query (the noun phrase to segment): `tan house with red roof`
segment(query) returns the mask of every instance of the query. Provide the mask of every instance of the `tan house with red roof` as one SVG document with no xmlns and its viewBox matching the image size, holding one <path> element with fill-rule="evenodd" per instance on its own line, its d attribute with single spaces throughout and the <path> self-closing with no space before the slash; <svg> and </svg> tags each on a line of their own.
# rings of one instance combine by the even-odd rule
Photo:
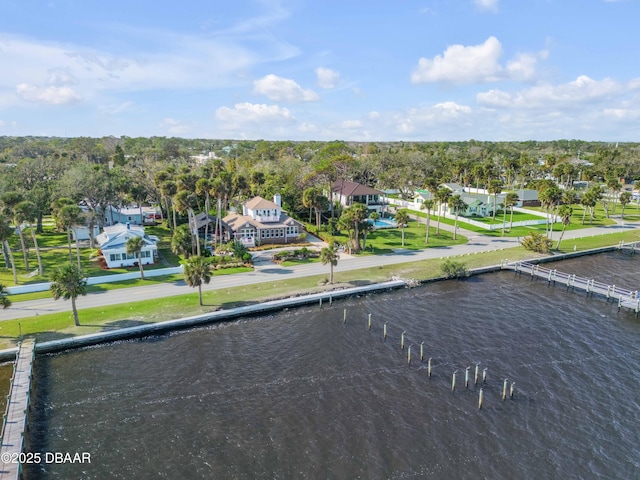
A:
<svg viewBox="0 0 640 480">
<path fill-rule="evenodd" d="M 229 227 L 233 239 L 237 240 L 249 247 L 267 244 L 284 244 L 293 242 L 303 230 L 301 223 L 288 216 L 282 209 L 280 195 L 274 195 L 274 201 L 267 200 L 259 196 L 253 198 L 243 203 L 242 216 L 238 213 L 231 213 L 223 218 L 223 222 Z"/>
<path fill-rule="evenodd" d="M 382 201 L 383 192 L 362 184 L 355 182 L 339 180 L 333 184 L 332 191 L 333 201 L 337 201 L 344 206 L 349 206 L 355 203 L 361 203 L 366 205 L 370 210 L 381 211 L 384 205 Z"/>
</svg>

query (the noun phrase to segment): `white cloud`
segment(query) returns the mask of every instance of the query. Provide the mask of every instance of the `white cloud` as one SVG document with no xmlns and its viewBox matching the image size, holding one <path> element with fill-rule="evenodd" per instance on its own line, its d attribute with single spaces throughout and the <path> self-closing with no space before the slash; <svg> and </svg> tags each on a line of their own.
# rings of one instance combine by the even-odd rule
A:
<svg viewBox="0 0 640 480">
<path fill-rule="evenodd" d="M 474 46 L 452 45 L 447 48 L 442 56 L 437 54 L 432 60 L 425 58 L 420 58 L 418 65 L 411 77 L 412 83 L 450 82 L 455 84 L 496 81 L 502 76 L 502 68 L 497 61 L 502 54 L 502 47 L 497 38 L 491 36 L 483 44 Z"/>
<path fill-rule="evenodd" d="M 188 125 L 181 122 L 175 119 L 171 118 L 166 118 L 161 122 L 160 126 L 162 129 L 167 131 L 173 135 L 183 135 L 189 132 L 191 129 Z"/>
<path fill-rule="evenodd" d="M 530 81 L 535 78 L 538 59 L 548 59 L 549 52 L 545 50 L 535 53 L 519 53 L 503 67 L 499 61 L 503 53 L 502 45 L 496 37 L 491 36 L 483 44 L 470 46 L 458 45 L 450 45 L 442 55 L 436 55 L 433 59 L 421 58 L 411 77 L 412 84 L 436 82 L 458 84 L 485 83 L 503 80 Z"/>
<path fill-rule="evenodd" d="M 302 89 L 300 85 L 293 80 L 270 74 L 262 78 L 253 82 L 254 88 L 252 93 L 265 95 L 270 99 L 275 101 L 296 102 L 306 102 L 319 100 L 318 96 L 314 91 Z"/>
<path fill-rule="evenodd" d="M 2 127 L 6 125 L 6 122 L 0 119 L 0 127 Z"/>
<path fill-rule="evenodd" d="M 316 70 L 317 80 L 318 85 L 322 88 L 326 89 L 330 89 L 334 88 L 340 76 L 339 72 L 331 69 L 322 67 L 318 67 Z"/>
<path fill-rule="evenodd" d="M 217 119 L 227 122 L 231 122 L 242 123 L 246 122 L 279 121 L 289 121 L 295 118 L 287 108 L 282 108 L 277 105 L 255 104 L 247 102 L 243 102 L 234 105 L 233 109 L 225 106 L 218 108 L 215 114 Z"/>
<path fill-rule="evenodd" d="M 82 100 L 81 96 L 69 87 L 58 87 L 54 86 L 42 87 L 23 83 L 16 86 L 16 92 L 18 96 L 29 102 L 53 105 L 66 105 L 78 103 Z"/>
<path fill-rule="evenodd" d="M 499 90 L 477 93 L 477 102 L 484 106 L 492 108 L 520 108 L 524 109 L 545 108 L 578 108 L 585 104 L 590 104 L 595 102 L 612 101 L 621 95 L 634 91 L 640 90 L 640 83 L 635 79 L 625 85 L 608 78 L 598 81 L 583 75 L 579 77 L 574 81 L 558 85 L 542 84 L 517 92 L 507 92 Z"/>
<path fill-rule="evenodd" d="M 295 138 L 300 126 L 294 116 L 289 109 L 276 105 L 256 104 L 246 102 L 235 104 L 233 108 L 222 106 L 215 111 L 216 127 L 213 136 L 227 138 L 258 139 L 270 139 Z M 310 131 L 316 128 L 309 124 L 303 124 L 303 128 Z"/>
<path fill-rule="evenodd" d="M 498 11 L 498 0 L 474 0 L 474 4 L 480 9 L 489 11 L 496 12 Z"/>
<path fill-rule="evenodd" d="M 537 61 L 537 57 L 531 54 L 518 54 L 515 59 L 507 63 L 506 70 L 507 76 L 513 80 L 526 81 L 530 80 L 535 77 Z"/>
<path fill-rule="evenodd" d="M 346 129 L 354 129 L 361 128 L 363 123 L 359 120 L 346 120 L 341 122 L 341 128 Z"/>
</svg>

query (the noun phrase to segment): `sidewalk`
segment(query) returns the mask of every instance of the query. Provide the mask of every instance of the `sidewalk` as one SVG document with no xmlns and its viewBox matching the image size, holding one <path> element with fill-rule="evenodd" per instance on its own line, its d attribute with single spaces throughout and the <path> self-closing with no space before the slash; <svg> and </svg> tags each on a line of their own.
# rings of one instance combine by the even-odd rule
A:
<svg viewBox="0 0 640 480">
<path fill-rule="evenodd" d="M 485 236 L 472 232 L 468 243 L 447 248 L 431 248 L 423 250 L 408 250 L 382 255 L 352 256 L 342 253 L 340 260 L 334 271 L 340 272 L 452 256 L 507 249 L 519 245 L 517 237 L 497 237 Z M 316 275 L 327 275 L 328 266 L 316 262 L 292 267 L 284 267 L 271 263 L 251 272 L 215 277 L 211 283 L 203 286 L 203 290 L 208 291 L 255 284 L 277 280 L 287 280 Z M 181 281 L 173 283 L 150 285 L 104 291 L 77 298 L 78 309 L 111 305 L 180 295 L 195 292 Z M 16 302 L 8 309 L 0 311 L 0 319 L 5 320 L 31 317 L 44 314 L 69 311 L 69 303 L 48 298 L 40 300 Z M 568 239 L 593 236 L 640 228 L 638 224 L 595 227 L 565 232 L 564 239 Z M 552 239 L 557 240 L 559 233 L 555 233 Z"/>
</svg>

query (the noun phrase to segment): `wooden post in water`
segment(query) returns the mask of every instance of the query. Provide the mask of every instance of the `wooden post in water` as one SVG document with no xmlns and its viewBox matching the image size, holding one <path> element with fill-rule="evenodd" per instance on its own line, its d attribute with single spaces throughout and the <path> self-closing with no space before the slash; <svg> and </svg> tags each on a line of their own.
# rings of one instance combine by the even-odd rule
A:
<svg viewBox="0 0 640 480">
<path fill-rule="evenodd" d="M 404 336 L 406 332 L 407 331 L 403 331 L 401 335 L 401 350 L 404 350 L 405 341 L 405 337 Z"/>
<path fill-rule="evenodd" d="M 372 314 L 370 312 L 368 315 L 368 330 L 371 330 L 371 318 Z"/>
<path fill-rule="evenodd" d="M 431 356 L 428 360 L 428 378 L 432 377 L 431 376 L 431 363 L 432 359 Z"/>
<path fill-rule="evenodd" d="M 456 378 L 456 373 L 457 375 L 458 370 L 455 370 L 453 373 L 452 378 L 452 382 L 451 386 L 452 394 L 455 390 Z"/>
<path fill-rule="evenodd" d="M 383 340 L 386 340 L 387 336 L 387 322 L 384 322 L 383 329 Z"/>
<path fill-rule="evenodd" d="M 509 393 L 510 399 L 513 399 L 515 391 L 515 382 L 512 382 L 510 387 L 510 391 Z"/>
<path fill-rule="evenodd" d="M 424 358 L 424 342 L 421 342 L 420 347 L 420 361 L 422 362 Z"/>
<path fill-rule="evenodd" d="M 483 386 L 486 382 L 487 376 L 487 368 L 484 368 L 482 374 L 482 380 Z"/>
<path fill-rule="evenodd" d="M 319 304 L 320 308 L 322 308 L 322 305 L 323 301 L 322 297 L 320 297 Z"/>
<path fill-rule="evenodd" d="M 343 320 L 343 324 L 346 324 L 347 312 L 346 308 L 344 309 Z"/>
<path fill-rule="evenodd" d="M 332 295 L 329 295 L 329 301 L 331 307 L 332 304 Z"/>
<path fill-rule="evenodd" d="M 471 367 L 469 365 L 465 370 L 465 388 L 468 388 L 469 386 L 469 371 Z"/>
<path fill-rule="evenodd" d="M 407 361 L 408 365 L 410 365 L 411 361 L 411 350 L 412 346 L 411 344 L 408 348 Z"/>
<path fill-rule="evenodd" d="M 503 402 L 506 398 L 507 393 L 507 389 L 508 379 L 505 379 L 503 385 L 503 389 L 502 398 Z"/>
<path fill-rule="evenodd" d="M 476 385 L 478 384 L 479 372 L 479 366 L 480 362 L 479 362 L 477 363 L 476 363 L 475 367 L 474 384 Z"/>
<path fill-rule="evenodd" d="M 479 392 L 478 407 L 478 409 L 482 410 L 483 398 L 483 389 L 481 388 Z"/>
</svg>

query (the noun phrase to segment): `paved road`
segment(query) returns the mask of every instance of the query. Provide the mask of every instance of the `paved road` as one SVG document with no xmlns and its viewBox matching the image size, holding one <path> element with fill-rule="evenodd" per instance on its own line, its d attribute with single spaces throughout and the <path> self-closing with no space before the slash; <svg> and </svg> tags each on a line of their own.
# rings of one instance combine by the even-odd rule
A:
<svg viewBox="0 0 640 480">
<path fill-rule="evenodd" d="M 518 245 L 518 239 L 487 236 L 464 230 L 469 239 L 469 243 L 450 247 L 432 248 L 419 251 L 399 250 L 392 254 L 356 257 L 343 254 L 334 272 L 339 272 L 379 266 L 395 264 L 442 257 L 510 248 Z M 328 275 L 328 267 L 319 263 L 310 264 L 293 267 L 283 267 L 263 261 L 258 263 L 253 272 L 215 277 L 209 285 L 202 286 L 204 291 L 256 284 L 276 280 L 292 279 L 315 275 Z M 76 300 L 79 309 L 167 297 L 195 292 L 181 281 L 174 283 L 143 286 L 92 293 Z M 50 299 L 16 302 L 8 309 L 0 311 L 0 320 L 16 319 L 70 310 L 69 302 L 61 300 L 56 301 Z M 640 228 L 640 224 L 627 224 L 568 231 L 564 234 L 564 239 L 578 238 Z M 441 223 L 441 228 L 449 230 L 453 227 Z M 560 235 L 555 233 L 554 240 Z M 504 258 L 508 258 L 507 251 Z"/>
</svg>

